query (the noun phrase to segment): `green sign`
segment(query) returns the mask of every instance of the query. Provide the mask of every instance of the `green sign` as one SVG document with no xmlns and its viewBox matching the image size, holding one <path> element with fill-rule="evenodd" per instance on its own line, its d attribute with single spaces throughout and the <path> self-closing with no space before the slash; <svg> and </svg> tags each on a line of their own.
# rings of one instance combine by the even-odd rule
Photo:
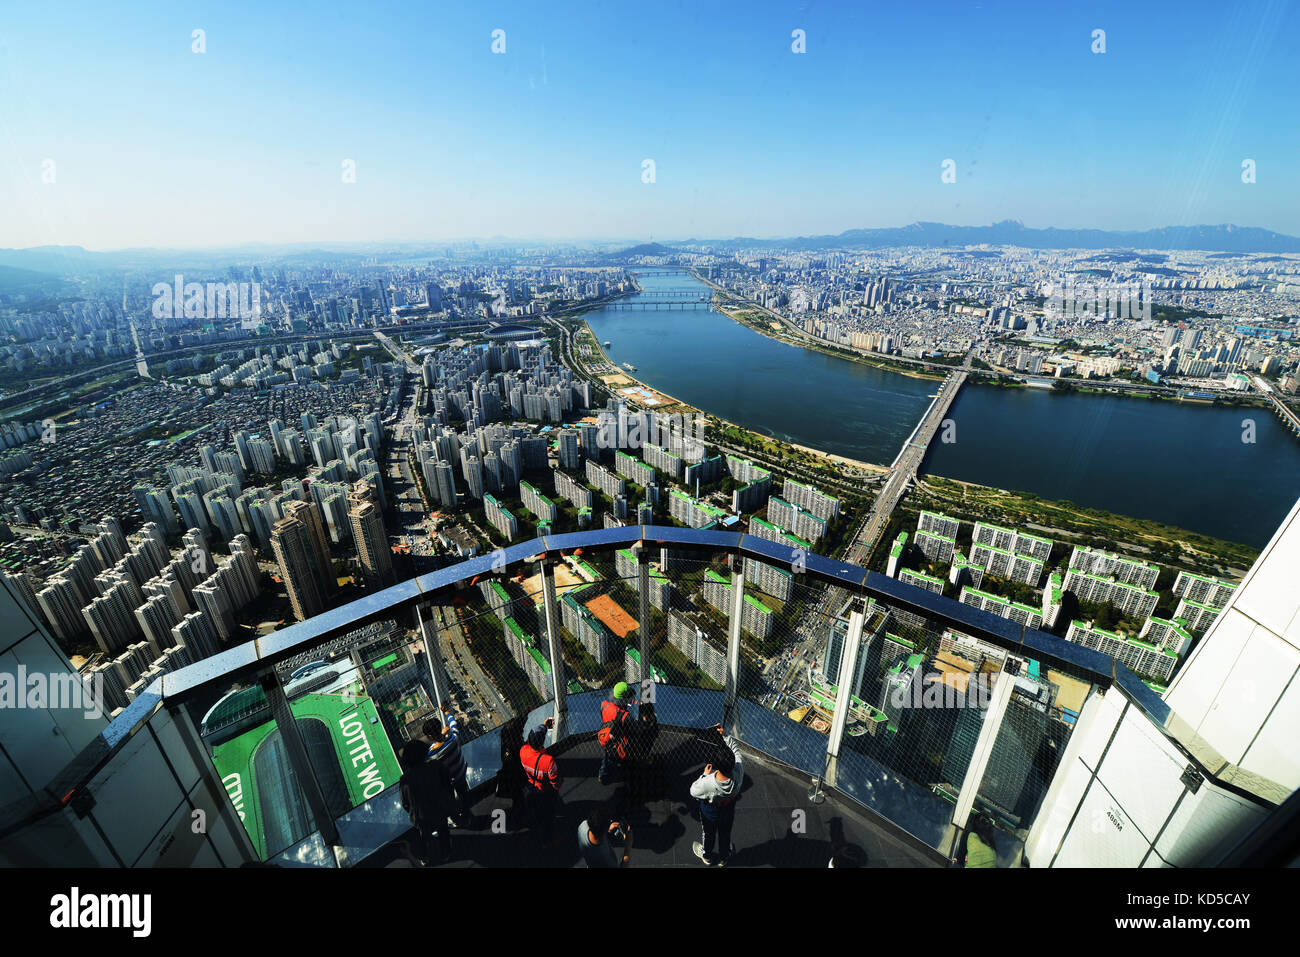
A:
<svg viewBox="0 0 1300 957">
<path fill-rule="evenodd" d="M 292 822 L 295 817 L 301 819 L 304 800 L 300 789 L 286 770 L 287 760 L 278 736 L 268 744 L 277 727 L 271 720 L 213 748 L 213 761 L 229 796 L 260 856 L 265 859 L 269 853 L 279 853 L 284 847 L 267 848 L 268 831 L 278 835 L 289 833 L 294 840 L 305 836 Z M 289 703 L 304 740 L 320 741 L 320 735 L 307 735 L 308 723 L 318 722 L 322 726 L 353 807 L 372 799 L 399 780 L 401 773 L 396 756 L 381 723 L 373 701 L 367 696 L 307 693 Z M 323 758 L 320 746 L 309 749 L 315 763 Z M 318 780 L 331 770 L 315 765 Z"/>
</svg>

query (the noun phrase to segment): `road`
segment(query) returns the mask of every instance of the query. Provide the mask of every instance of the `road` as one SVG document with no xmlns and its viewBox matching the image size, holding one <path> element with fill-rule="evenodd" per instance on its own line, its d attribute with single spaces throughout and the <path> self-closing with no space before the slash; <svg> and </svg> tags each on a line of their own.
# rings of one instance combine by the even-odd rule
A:
<svg viewBox="0 0 1300 957">
<path fill-rule="evenodd" d="M 864 563 L 872 553 L 894 510 L 915 480 L 929 444 L 937 432 L 968 374 L 970 355 L 968 351 L 961 368 L 953 372 L 940 389 L 920 423 L 905 443 L 891 468 L 884 486 L 877 496 L 870 513 L 860 526 L 845 554 L 846 562 Z M 848 600 L 848 593 L 839 587 L 826 590 L 817 603 L 806 611 L 794 629 L 799 641 L 821 637 Z M 775 691 L 782 694 L 798 674 L 796 658 Z"/>
<path fill-rule="evenodd" d="M 467 692 L 477 704 L 483 716 L 480 722 L 484 727 L 494 727 L 510 718 L 511 710 L 497 692 L 493 683 L 476 661 L 464 630 L 453 609 L 434 606 L 431 624 L 435 628 L 447 678 L 454 685 L 463 704 L 468 703 Z"/>
</svg>

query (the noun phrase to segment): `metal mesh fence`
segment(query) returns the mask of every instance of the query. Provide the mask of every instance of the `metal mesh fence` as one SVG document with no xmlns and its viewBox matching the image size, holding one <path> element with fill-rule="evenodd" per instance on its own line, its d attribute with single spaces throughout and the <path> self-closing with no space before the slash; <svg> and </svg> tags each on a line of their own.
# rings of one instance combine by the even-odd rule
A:
<svg viewBox="0 0 1300 957">
<path fill-rule="evenodd" d="M 189 702 L 186 706 L 226 791 L 226 795 L 245 828 L 256 852 L 264 860 L 282 853 L 308 839 L 318 825 L 290 761 L 286 745 L 275 722 L 271 706 L 262 687 L 263 678 L 273 674 L 269 669 L 251 680 Z"/>
<path fill-rule="evenodd" d="M 1085 699 L 1095 690 L 1092 684 L 1029 660 L 1016 678 L 985 769 L 979 783 L 968 828 L 973 830 L 986 824 L 985 835 L 991 834 L 1001 862 L 1015 862 L 1056 772 Z"/>
</svg>

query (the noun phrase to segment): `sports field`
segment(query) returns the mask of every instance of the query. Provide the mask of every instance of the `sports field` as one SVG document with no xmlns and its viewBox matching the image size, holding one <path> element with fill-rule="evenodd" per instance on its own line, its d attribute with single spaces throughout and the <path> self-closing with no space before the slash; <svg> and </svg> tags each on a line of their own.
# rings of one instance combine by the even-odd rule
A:
<svg viewBox="0 0 1300 957">
<path fill-rule="evenodd" d="M 608 595 L 601 595 L 586 603 L 586 607 L 613 633 L 620 639 L 624 638 L 638 627 L 637 622 Z"/>
</svg>

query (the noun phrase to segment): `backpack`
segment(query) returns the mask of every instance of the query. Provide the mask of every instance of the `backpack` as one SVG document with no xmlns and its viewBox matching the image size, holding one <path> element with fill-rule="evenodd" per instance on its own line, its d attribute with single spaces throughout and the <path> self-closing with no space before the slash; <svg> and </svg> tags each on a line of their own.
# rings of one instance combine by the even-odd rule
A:
<svg viewBox="0 0 1300 957">
<path fill-rule="evenodd" d="M 627 719 L 627 712 L 620 708 L 617 708 L 612 718 L 602 724 L 597 733 L 597 739 L 603 748 L 609 748 L 612 744 L 617 745 L 626 740 L 626 728 L 622 726 L 616 734 L 615 725 L 624 726 Z"/>
</svg>

